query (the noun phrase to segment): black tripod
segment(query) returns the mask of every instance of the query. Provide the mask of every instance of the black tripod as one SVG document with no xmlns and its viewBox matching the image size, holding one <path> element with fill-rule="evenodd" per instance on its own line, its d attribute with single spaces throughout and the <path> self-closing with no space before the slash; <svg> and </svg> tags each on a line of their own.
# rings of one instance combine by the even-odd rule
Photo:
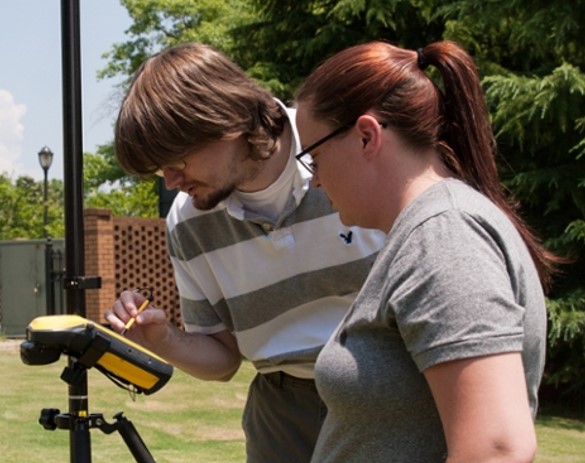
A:
<svg viewBox="0 0 585 463">
<path fill-rule="evenodd" d="M 70 431 L 70 443 L 71 463 L 91 463 L 90 429 L 99 428 L 103 433 L 108 434 L 118 431 L 135 459 L 139 463 L 155 463 L 154 459 L 132 423 L 120 412 L 114 416 L 115 422 L 107 423 L 102 414 L 88 414 L 87 368 L 71 357 L 60 378 L 69 384 L 69 413 L 61 413 L 59 409 L 49 408 L 42 409 L 39 422 L 46 430 L 64 429 Z"/>
</svg>

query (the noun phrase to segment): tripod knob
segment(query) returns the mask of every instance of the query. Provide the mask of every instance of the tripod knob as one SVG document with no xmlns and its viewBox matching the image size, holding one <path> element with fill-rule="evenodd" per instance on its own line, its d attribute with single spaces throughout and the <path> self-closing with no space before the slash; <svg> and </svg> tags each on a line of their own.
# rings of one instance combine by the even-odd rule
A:
<svg viewBox="0 0 585 463">
<path fill-rule="evenodd" d="M 41 415 L 39 419 L 39 423 L 47 430 L 55 430 L 57 426 L 55 419 L 56 416 L 60 414 L 60 410 L 53 408 L 47 408 L 41 410 Z"/>
</svg>

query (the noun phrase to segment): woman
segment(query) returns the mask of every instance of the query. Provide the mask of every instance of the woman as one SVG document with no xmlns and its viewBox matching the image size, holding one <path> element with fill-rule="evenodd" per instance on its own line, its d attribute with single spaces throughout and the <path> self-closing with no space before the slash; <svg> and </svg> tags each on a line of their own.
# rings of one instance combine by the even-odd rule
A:
<svg viewBox="0 0 585 463">
<path fill-rule="evenodd" d="M 345 224 L 379 229 L 387 233 L 386 243 L 352 308 L 317 360 L 316 383 L 329 411 L 313 457 L 313 462 L 523 462 L 532 460 L 537 449 L 533 421 L 537 408 L 537 394 L 545 357 L 546 317 L 542 286 L 547 286 L 554 258 L 547 254 L 502 194 L 494 158 L 495 143 L 479 79 L 472 59 L 454 42 L 437 42 L 417 51 L 402 49 L 380 41 L 345 49 L 322 64 L 299 89 L 297 121 L 303 146 L 309 146 L 296 157 L 314 172 L 314 183 L 324 189 Z M 440 76 L 441 91 L 424 70 L 433 65 Z"/>
</svg>

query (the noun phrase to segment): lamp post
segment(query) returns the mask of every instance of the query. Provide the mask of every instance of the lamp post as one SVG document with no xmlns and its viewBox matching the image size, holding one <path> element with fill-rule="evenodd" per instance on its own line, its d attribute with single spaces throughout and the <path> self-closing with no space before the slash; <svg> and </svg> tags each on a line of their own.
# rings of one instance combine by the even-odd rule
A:
<svg viewBox="0 0 585 463">
<path fill-rule="evenodd" d="M 52 260 L 53 254 L 51 238 L 48 232 L 48 171 L 51 166 L 53 159 L 53 152 L 45 145 L 38 153 L 40 164 L 44 172 L 44 230 L 46 242 L 45 245 L 45 282 L 46 310 L 47 314 L 51 315 L 55 314 L 54 299 L 53 274 L 53 264 Z"/>
<path fill-rule="evenodd" d="M 39 160 L 40 164 L 44 172 L 44 225 L 45 237 L 49 237 L 48 230 L 48 172 L 53 160 L 53 153 L 46 145 L 38 152 Z"/>
</svg>

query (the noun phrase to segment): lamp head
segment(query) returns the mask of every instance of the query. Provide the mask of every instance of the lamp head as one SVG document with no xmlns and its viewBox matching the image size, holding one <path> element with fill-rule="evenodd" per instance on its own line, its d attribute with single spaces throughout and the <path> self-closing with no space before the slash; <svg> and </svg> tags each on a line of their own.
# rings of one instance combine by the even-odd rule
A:
<svg viewBox="0 0 585 463">
<path fill-rule="evenodd" d="M 44 170 L 48 170 L 51 166 L 53 159 L 53 152 L 46 146 L 45 146 L 38 152 L 39 160 L 40 164 L 43 169 Z"/>
</svg>

